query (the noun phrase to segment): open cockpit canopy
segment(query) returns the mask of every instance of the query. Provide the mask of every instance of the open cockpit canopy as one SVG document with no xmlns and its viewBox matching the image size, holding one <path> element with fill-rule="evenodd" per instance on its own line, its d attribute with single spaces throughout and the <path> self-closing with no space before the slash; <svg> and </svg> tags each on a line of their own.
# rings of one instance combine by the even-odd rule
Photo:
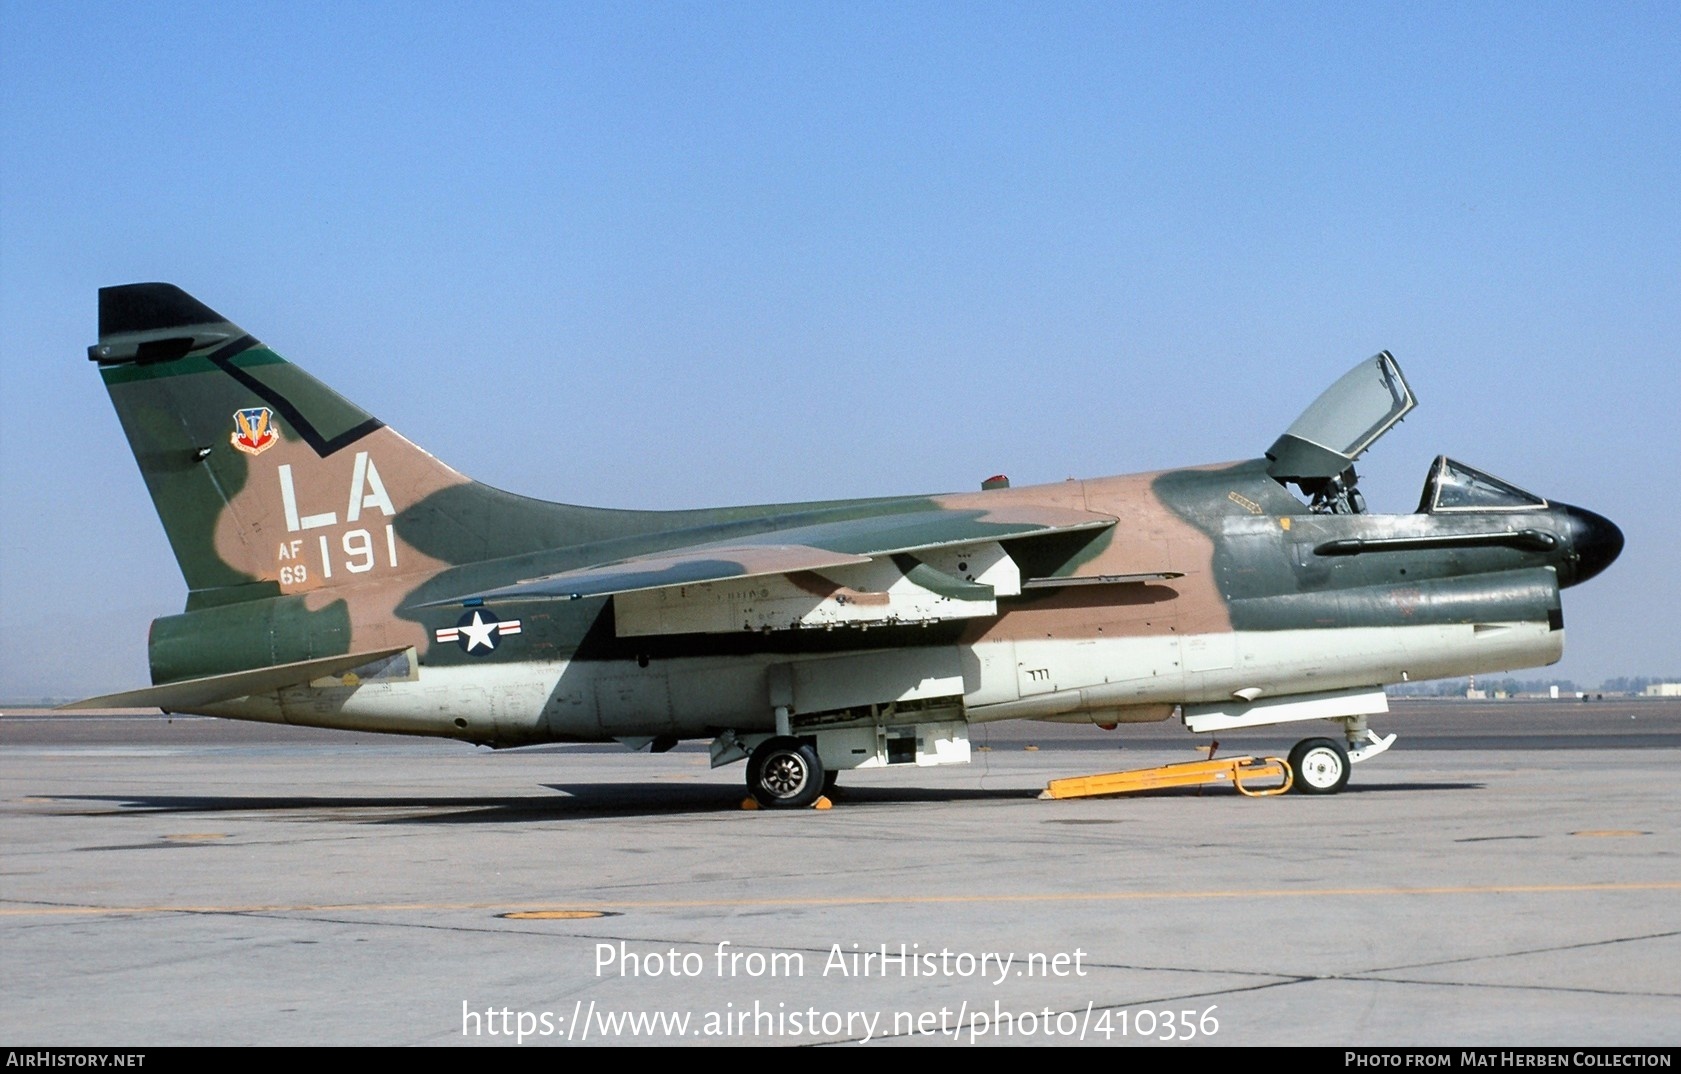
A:
<svg viewBox="0 0 1681 1074">
<path fill-rule="evenodd" d="M 1322 393 L 1266 452 L 1270 474 L 1280 482 L 1295 482 L 1306 490 L 1323 481 L 1344 474 L 1367 448 L 1416 406 L 1416 400 L 1394 358 L 1386 350 L 1358 364 Z"/>
</svg>

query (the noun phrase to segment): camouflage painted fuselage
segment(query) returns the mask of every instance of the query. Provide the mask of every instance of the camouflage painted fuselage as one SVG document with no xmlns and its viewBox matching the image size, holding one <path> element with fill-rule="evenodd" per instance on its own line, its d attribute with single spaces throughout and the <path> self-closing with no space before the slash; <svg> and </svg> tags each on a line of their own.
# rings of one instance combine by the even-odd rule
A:
<svg viewBox="0 0 1681 1074">
<path fill-rule="evenodd" d="M 152 688 L 121 697 L 217 716 L 458 738 L 479 743 L 662 739 L 767 734 L 782 718 L 798 729 L 910 720 L 1087 719 L 1103 724 L 1166 718 L 1178 706 L 1240 704 L 1553 662 L 1563 650 L 1560 589 L 1594 573 L 1616 556 L 1603 519 L 1564 505 L 1377 516 L 1314 512 L 1269 472 L 1267 460 L 971 493 L 669 512 L 607 510 L 528 500 L 466 479 L 185 294 L 164 284 L 102 290 L 100 344 L 92 349 L 189 586 L 187 610 L 152 624 Z"/>
</svg>

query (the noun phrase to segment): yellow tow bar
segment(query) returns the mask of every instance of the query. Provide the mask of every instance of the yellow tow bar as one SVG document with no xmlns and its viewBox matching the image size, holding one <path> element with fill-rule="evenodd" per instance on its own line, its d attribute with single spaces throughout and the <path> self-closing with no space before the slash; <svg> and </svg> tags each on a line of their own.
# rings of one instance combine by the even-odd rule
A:
<svg viewBox="0 0 1681 1074">
<path fill-rule="evenodd" d="M 1116 795 L 1165 788 L 1219 783 L 1229 780 L 1241 794 L 1252 797 L 1270 796 L 1287 792 L 1293 783 L 1293 775 L 1288 762 L 1276 757 L 1259 758 L 1244 756 L 1231 758 L 1178 763 L 1152 768 L 1051 780 L 1040 799 L 1060 799 Z M 1281 784 L 1272 787 L 1252 788 L 1245 784 L 1248 779 L 1281 779 Z"/>
</svg>

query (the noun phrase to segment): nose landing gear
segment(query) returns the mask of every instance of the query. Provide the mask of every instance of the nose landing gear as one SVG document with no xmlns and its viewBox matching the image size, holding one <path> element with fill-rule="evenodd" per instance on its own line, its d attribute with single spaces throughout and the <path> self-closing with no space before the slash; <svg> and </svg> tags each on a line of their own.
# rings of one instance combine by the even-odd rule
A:
<svg viewBox="0 0 1681 1074">
<path fill-rule="evenodd" d="M 1351 764 L 1362 762 L 1387 750 L 1396 740 L 1396 734 L 1380 737 L 1368 727 L 1366 715 L 1344 718 L 1346 746 L 1332 738 L 1312 738 L 1299 741 L 1289 754 L 1288 760 L 1295 778 L 1292 789 L 1302 794 L 1336 794 L 1347 786 Z"/>
<path fill-rule="evenodd" d="M 1328 738 L 1313 738 L 1299 741 L 1290 752 L 1288 761 L 1295 778 L 1291 789 L 1304 794 L 1334 794 L 1342 790 L 1348 781 L 1351 762 L 1348 751 L 1336 740 Z"/>
</svg>

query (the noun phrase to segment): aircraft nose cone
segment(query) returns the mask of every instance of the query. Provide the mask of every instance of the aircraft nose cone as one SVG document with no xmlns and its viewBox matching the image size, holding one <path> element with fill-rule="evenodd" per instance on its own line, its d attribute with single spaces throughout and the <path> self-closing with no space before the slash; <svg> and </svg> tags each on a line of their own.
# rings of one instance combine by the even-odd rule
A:
<svg viewBox="0 0 1681 1074">
<path fill-rule="evenodd" d="M 1591 511 L 1568 505 L 1560 505 L 1568 522 L 1571 544 L 1577 558 L 1572 584 L 1583 582 L 1599 574 L 1619 556 L 1624 546 L 1624 536 L 1620 528 L 1606 518 Z"/>
</svg>

